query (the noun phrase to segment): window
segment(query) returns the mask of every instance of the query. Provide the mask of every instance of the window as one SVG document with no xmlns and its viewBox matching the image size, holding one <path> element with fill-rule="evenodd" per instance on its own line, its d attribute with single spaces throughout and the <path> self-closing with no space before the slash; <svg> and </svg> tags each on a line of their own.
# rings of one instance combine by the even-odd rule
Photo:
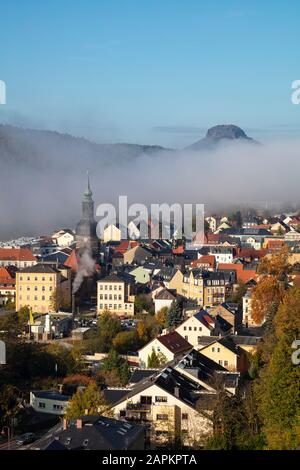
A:
<svg viewBox="0 0 300 470">
<path fill-rule="evenodd" d="M 182 420 L 188 420 L 188 413 L 182 413 Z"/>
<path fill-rule="evenodd" d="M 220 360 L 218 361 L 221 366 L 223 362 L 224 361 Z"/>
<path fill-rule="evenodd" d="M 45 409 L 46 406 L 44 402 L 39 402 L 38 405 L 39 408 L 44 409 Z"/>
<path fill-rule="evenodd" d="M 213 346 L 212 348 L 212 352 L 215 352 L 215 348 Z"/>
<path fill-rule="evenodd" d="M 156 420 L 158 420 L 167 421 L 168 419 L 168 415 L 166 414 L 157 414 L 156 416 Z"/>
<path fill-rule="evenodd" d="M 194 331 L 197 331 L 197 327 L 194 327 Z"/>
<path fill-rule="evenodd" d="M 163 403 L 167 402 L 167 397 L 165 396 L 156 396 L 155 398 L 155 402 L 165 402 Z"/>
<path fill-rule="evenodd" d="M 36 282 L 38 279 L 36 275 L 34 279 Z"/>
<path fill-rule="evenodd" d="M 220 348 L 218 346 L 217 350 L 218 354 L 220 352 Z"/>
<path fill-rule="evenodd" d="M 184 329 L 185 332 L 187 329 L 187 327 L 185 325 L 183 329 Z"/>
<path fill-rule="evenodd" d="M 42 281 L 45 281 L 45 277 L 42 277 Z"/>
<path fill-rule="evenodd" d="M 53 410 L 63 410 L 63 406 L 58 404 L 53 404 Z"/>
<path fill-rule="evenodd" d="M 227 367 L 228 365 L 228 361 L 226 359 L 224 362 L 224 366 Z"/>
<path fill-rule="evenodd" d="M 202 326 L 200 326 L 199 329 L 199 331 L 202 331 Z"/>
<path fill-rule="evenodd" d="M 37 285 L 36 287 L 35 285 L 34 290 L 37 291 L 38 289 Z"/>
<path fill-rule="evenodd" d="M 185 340 L 188 341 L 188 336 L 185 336 Z"/>
</svg>

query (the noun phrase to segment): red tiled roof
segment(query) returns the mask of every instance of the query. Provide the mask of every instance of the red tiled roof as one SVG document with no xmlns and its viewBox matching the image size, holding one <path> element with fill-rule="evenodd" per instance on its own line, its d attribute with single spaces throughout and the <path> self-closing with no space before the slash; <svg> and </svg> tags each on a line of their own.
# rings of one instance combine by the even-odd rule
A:
<svg viewBox="0 0 300 470">
<path fill-rule="evenodd" d="M 36 261 L 36 259 L 29 248 L 0 248 L 0 260 L 7 261 Z"/>
<path fill-rule="evenodd" d="M 175 354 L 186 351 L 190 349 L 192 349 L 192 345 L 185 340 L 180 334 L 175 331 L 172 332 L 158 337 L 157 339 L 170 351 Z"/>
<path fill-rule="evenodd" d="M 64 263 L 65 266 L 70 267 L 73 271 L 77 272 L 78 270 L 78 260 L 75 249 L 74 251 L 73 249 L 71 253 Z"/>
<path fill-rule="evenodd" d="M 215 258 L 213 255 L 203 255 L 198 259 L 191 262 L 191 266 L 193 267 L 197 267 L 201 265 L 208 265 L 213 268 L 213 266 L 214 268 L 216 263 Z"/>
<path fill-rule="evenodd" d="M 15 274 L 16 270 L 11 269 L 11 267 L 0 267 L 0 285 L 5 284 L 15 284 Z"/>
<path fill-rule="evenodd" d="M 249 281 L 251 279 L 256 279 L 257 275 L 256 270 L 250 269 L 244 269 L 244 265 L 243 264 L 231 263 L 222 263 L 218 264 L 218 269 L 223 270 L 236 270 L 237 280 L 245 283 Z"/>
<path fill-rule="evenodd" d="M 172 250 L 173 254 L 183 254 L 184 252 L 184 246 L 182 245 L 180 246 L 179 246 L 176 248 Z"/>
<path fill-rule="evenodd" d="M 132 240 L 125 240 L 127 241 L 123 241 L 118 245 L 116 246 L 115 251 L 115 252 L 119 252 L 123 254 L 128 250 L 137 246 L 141 244 L 140 243 L 136 241 Z"/>
<path fill-rule="evenodd" d="M 253 248 L 241 248 L 237 250 L 237 257 L 240 258 L 248 258 L 259 259 L 266 255 L 268 250 L 264 249 L 257 250 Z"/>
</svg>

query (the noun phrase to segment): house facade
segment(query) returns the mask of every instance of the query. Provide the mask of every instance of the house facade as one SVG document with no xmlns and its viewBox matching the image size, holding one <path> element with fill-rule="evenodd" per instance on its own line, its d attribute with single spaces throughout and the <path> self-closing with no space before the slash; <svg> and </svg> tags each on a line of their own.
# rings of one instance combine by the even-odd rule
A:
<svg viewBox="0 0 300 470">
<path fill-rule="evenodd" d="M 133 284 L 134 286 L 134 279 L 131 275 L 124 276 L 113 274 L 103 279 L 97 281 L 97 311 L 99 315 L 104 311 L 108 310 L 112 313 L 118 316 L 134 316 L 134 302 L 135 298 Z"/>
</svg>

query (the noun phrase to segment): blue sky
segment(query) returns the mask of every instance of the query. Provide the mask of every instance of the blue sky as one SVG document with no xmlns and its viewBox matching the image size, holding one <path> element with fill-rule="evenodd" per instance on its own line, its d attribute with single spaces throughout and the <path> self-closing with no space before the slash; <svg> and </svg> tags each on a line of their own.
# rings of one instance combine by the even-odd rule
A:
<svg viewBox="0 0 300 470">
<path fill-rule="evenodd" d="M 299 25 L 300 1 L 262 1 L 140 0 L 55 0 L 49 1 L 25 0 L 11 0 L 1 4 L 0 53 L 0 79 L 5 80 L 7 88 L 7 104 L 0 107 L 0 121 L 29 127 L 50 129 L 84 136 L 98 142 L 131 142 L 157 144 L 180 147 L 199 139 L 208 127 L 221 123 L 233 123 L 241 126 L 252 136 L 261 140 L 298 137 L 300 129 L 300 107 L 291 103 L 291 82 L 300 78 L 300 30 Z"/>
</svg>

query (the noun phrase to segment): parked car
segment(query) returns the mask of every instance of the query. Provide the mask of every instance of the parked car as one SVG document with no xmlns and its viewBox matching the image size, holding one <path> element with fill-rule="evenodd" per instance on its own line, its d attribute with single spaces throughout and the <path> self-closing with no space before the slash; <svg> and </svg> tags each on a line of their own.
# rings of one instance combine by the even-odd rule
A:
<svg viewBox="0 0 300 470">
<path fill-rule="evenodd" d="M 34 433 L 30 433 L 30 432 L 22 435 L 16 439 L 16 443 L 19 445 L 23 445 L 31 443 L 35 441 L 36 440 L 36 436 Z"/>
</svg>

